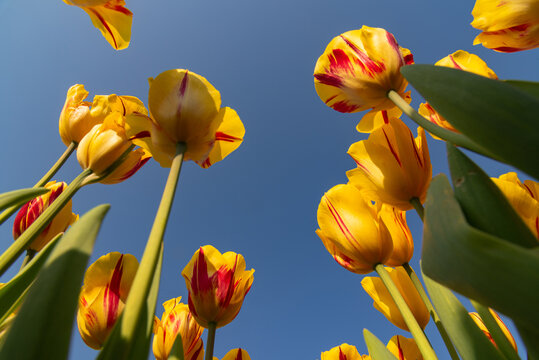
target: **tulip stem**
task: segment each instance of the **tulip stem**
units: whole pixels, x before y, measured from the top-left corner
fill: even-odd
[[[425,360],[430,360],[437,359],[436,355],[426,336],[416,320],[397,287],[394,283],[389,274],[382,264],[377,264],[374,269],[378,274],[397,306],[409,330],[414,338],[419,349]]]
[[[424,216],[424,208],[419,199],[420,198],[414,197],[409,201],[414,208],[421,219],[423,222]]]
[[[459,357],[438,315],[435,310],[433,305],[430,300],[420,280],[415,272],[409,264],[410,263],[406,263],[402,265],[406,271],[412,282],[426,306],[447,348],[452,360],[459,360]]]
[[[94,173],[90,176],[86,178],[82,185],[86,185],[98,182],[104,179],[111,174],[122,164],[136,146],[132,144],[123,152],[121,156],[117,159],[107,168],[105,170],[102,174],[98,175]]]
[[[437,125],[427,119],[421,115],[413,108],[394,90],[390,90],[387,94],[387,97],[402,111],[411,119],[430,133],[453,144],[499,161],[499,158],[477,144],[464,135],[444,128]]]
[[[50,180],[66,161],[70,156],[77,146],[73,141],[67,148],[54,165],[50,169],[33,187],[34,188],[42,187],[44,185]],[[21,207],[20,205],[18,206],[13,206],[6,209],[0,214],[0,225],[6,220]]]
[[[81,172],[65,189],[58,198],[53,201],[50,205],[16,240],[0,257],[0,277],[10,266],[31,243],[43,230],[62,209],[82,186],[85,179],[92,174],[92,170],[88,169]]]
[[[31,249],[27,249],[26,254],[26,255],[21,266],[20,271],[31,261],[37,252],[35,250]]]
[[[208,330],[206,346],[205,355],[205,360],[212,360],[213,358],[214,345],[215,341],[216,327],[216,323],[211,321],[208,325]]]

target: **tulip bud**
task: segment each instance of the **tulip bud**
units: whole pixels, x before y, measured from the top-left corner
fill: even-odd
[[[342,345],[335,347],[330,350],[321,353],[321,360],[361,360],[365,359],[365,355],[360,355],[356,347],[345,343],[342,344]]]
[[[400,335],[394,335],[390,340],[387,345],[387,349],[399,360],[422,360],[423,357],[414,339],[410,339]]]
[[[181,336],[185,360],[201,360],[204,355],[203,343],[201,337],[203,329],[196,321],[193,317],[187,305],[180,302],[181,296],[167,301],[163,303],[164,311],[161,320],[155,318],[154,325],[153,353],[157,360],[167,360],[178,334]]]
[[[77,319],[78,328],[82,338],[87,345],[94,349],[100,349],[111,331],[116,321],[123,310],[125,303],[138,268],[138,261],[133,255],[114,252],[101,257],[87,269],[84,279],[84,284],[81,289]]]
[[[26,203],[18,212],[15,219],[13,229],[13,236],[15,240],[40,216],[65,189],[68,185],[64,182],[49,181],[44,187],[51,190],[50,191]],[[58,234],[66,231],[68,227],[78,219],[78,215],[72,213],[72,200],[69,201],[32,243],[28,248],[32,250],[39,251]]]
[[[190,311],[201,326],[208,328],[210,323],[215,323],[217,329],[229,323],[236,317],[240,310],[245,296],[252,286],[254,269],[247,271],[243,255],[230,252],[222,254],[211,245],[206,245],[197,250],[190,261],[182,272],[189,294],[188,302]]]
[[[374,300],[373,306],[379,311],[391,322],[398,327],[408,332],[408,328],[402,316],[389,292],[382,282],[381,278],[375,277],[365,277],[361,283],[364,289]],[[386,268],[391,278],[397,287],[414,316],[420,327],[424,329],[428,323],[430,318],[429,312],[405,270],[401,267],[395,268]]]
[[[243,349],[239,348],[231,350],[220,360],[251,360],[251,359],[247,351]]]
[[[498,325],[516,352],[518,351],[516,342],[510,332],[506,325],[502,321],[498,314],[491,309],[488,309],[496,321]],[[485,325],[482,319],[477,312],[470,312],[469,314],[476,324],[496,347],[498,346],[492,337],[488,329]]]
[[[100,122],[100,119],[91,116],[90,109],[91,103],[83,100],[90,94],[84,89],[84,85],[76,84],[69,88],[64,106],[61,112],[59,123],[59,130],[62,141],[67,146],[73,142],[78,143],[91,128]]]

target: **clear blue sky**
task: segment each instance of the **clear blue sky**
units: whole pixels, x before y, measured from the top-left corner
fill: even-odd
[[[131,46],[126,50],[115,52],[81,9],[57,1],[28,1],[0,0],[0,103],[2,107],[2,138],[0,192],[32,186],[65,149],[58,133],[58,119],[68,87],[81,82],[92,95],[113,93],[136,96],[147,103],[148,78],[172,68],[185,68],[205,76],[221,93],[223,105],[235,108],[246,126],[245,142],[228,158],[205,171],[192,163],[185,163],[165,239],[165,253],[157,313],[161,317],[163,301],[179,296],[188,299],[181,271],[199,246],[212,244],[222,252],[233,251],[243,254],[249,268],[255,268],[254,284],[237,319],[217,332],[215,356],[222,358],[230,348],[244,347],[254,359],[317,359],[321,353],[345,342],[357,346],[361,353],[366,353],[361,329],[367,328],[385,343],[395,334],[409,335],[392,325],[372,307],[372,301],[359,285],[362,278],[341,268],[326,251],[316,234],[316,212],[321,195],[334,185],[347,182],[345,171],[356,166],[346,152],[352,142],[367,138],[354,130],[362,114],[342,115],[325,106],[315,93],[312,75],[315,63],[332,37],[363,26],[382,27],[393,33],[400,45],[412,50],[416,63],[432,63],[461,48],[478,55],[503,79],[539,80],[537,50],[511,54],[497,53],[471,43],[478,32],[470,26],[473,1],[328,1],[166,0],[156,1],[128,0],[127,6],[134,14]],[[168,172],[151,160],[132,178],[119,185],[93,185],[82,189],[74,199],[73,210],[81,214],[100,204],[109,202],[112,206],[97,241],[91,261],[113,250],[133,254],[140,260]],[[447,172],[444,144],[428,137],[434,173]],[[84,345],[74,325],[71,359],[93,359],[97,353]],[[417,215],[411,212],[407,215],[417,248],[412,263],[417,269],[421,245],[421,226]],[[70,182],[81,170],[73,156],[55,179]],[[511,170],[507,167],[475,156],[493,177]],[[11,242],[11,220],[0,228],[1,247],[6,249]],[[433,323],[426,330],[444,358],[442,345]],[[413,91],[413,105],[417,108],[422,99]]]

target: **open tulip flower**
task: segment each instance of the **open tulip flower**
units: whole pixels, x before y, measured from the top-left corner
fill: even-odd
[[[231,350],[220,360],[251,360],[251,359],[247,351],[243,349],[239,348]]]
[[[510,1],[500,0],[477,0],[472,11],[474,19],[471,24],[473,27],[482,31],[474,40],[474,45],[481,44],[486,47],[501,52],[514,52],[524,50],[533,49],[539,46],[539,3],[535,0],[514,0]]]
[[[156,316],[154,323],[153,353],[157,360],[167,360],[178,334],[181,336],[185,360],[202,360],[204,353],[203,342],[201,338],[203,329],[196,321],[189,310],[188,305],[180,302],[181,296],[180,297],[163,302],[164,312],[160,321]]]
[[[354,273],[364,274],[372,272],[377,264],[386,262],[392,252],[393,246],[390,233],[386,226],[380,219],[376,206],[371,204],[364,199],[359,190],[350,184],[343,185],[341,184],[334,187],[324,194],[319,205],[317,215],[318,224],[320,228],[316,232],[328,251],[341,266]]]
[[[418,137],[414,139],[412,133],[401,120],[395,118],[370,134],[369,139],[351,144],[348,153],[357,164],[357,168],[347,172],[348,180],[361,191],[365,198],[389,204],[404,211],[412,208],[410,201],[416,198],[423,203],[432,177],[432,168],[425,133],[422,128],[418,128]]]
[[[399,335],[394,335],[390,340],[387,345],[387,349],[399,360],[422,360],[423,358],[417,345],[415,340],[407,338],[403,336]]]
[[[85,274],[83,286],[79,298],[79,306],[77,316],[78,329],[84,342],[93,349],[100,349],[114,326],[123,309],[138,267],[138,260],[132,255],[113,252],[101,257],[89,267]]]
[[[475,55],[462,50],[459,50],[451,54],[435,63],[435,65],[448,67],[470,72],[493,79],[498,79],[497,75],[487,65],[482,59]],[[458,132],[446,119],[436,112],[430,104],[426,103],[422,103],[419,108],[418,112],[427,119],[439,126],[452,131]],[[438,137],[431,134],[435,139],[442,140]]]
[[[68,185],[64,182],[49,181],[45,186],[50,191],[26,203],[19,211],[16,216],[13,227],[13,236],[15,240],[40,216],[65,189]],[[68,227],[78,219],[78,215],[72,213],[72,200],[69,201],[32,243],[28,248],[35,251],[40,251],[43,247],[57,235],[67,230]]]
[[[361,283],[364,289],[374,300],[373,306],[379,311],[391,322],[398,327],[404,330],[408,331],[408,327],[405,322],[398,308],[386,287],[379,277],[365,277]],[[385,268],[388,272],[415,318],[420,327],[424,329],[428,323],[430,318],[429,312],[405,270],[400,266],[395,268]]]
[[[384,264],[392,267],[399,266],[409,262],[413,256],[414,248],[414,242],[409,228],[406,221],[406,213],[392,206],[383,203],[378,213],[381,220],[385,225],[389,232],[393,243],[393,249],[389,258],[384,263]]]
[[[130,42],[132,21],[133,14],[126,8],[124,0],[64,0],[65,4],[79,6],[89,15],[94,26],[99,29],[105,38],[115,50],[119,50],[127,48]]]
[[[150,117],[133,115],[129,117],[128,122],[131,127],[128,131],[129,135],[135,138],[134,142],[149,151],[162,167],[170,167],[176,152],[176,145],[182,142],[186,144],[186,151],[184,155],[184,160],[192,160],[202,167],[206,168],[223,159],[237,148],[243,140],[245,129],[236,111],[228,107],[221,108],[221,97],[219,92],[203,77],[187,70],[179,69],[173,69],[161,73],[154,79],[150,79],[149,100]],[[138,134],[151,133],[151,138],[139,138]]]
[[[324,52],[317,61],[314,72],[314,80],[316,92],[324,103],[335,110],[346,113],[353,113],[369,109],[373,112],[392,109],[396,106],[386,96],[389,90],[394,90],[405,98],[404,92],[408,82],[400,73],[400,68],[404,65],[413,63],[413,57],[409,50],[400,47],[392,34],[383,29],[364,26],[360,29],[346,32],[336,37],[329,43]],[[379,121],[368,126],[358,125],[358,131],[372,131],[376,126],[380,126]],[[371,118],[364,119],[360,122],[373,122]],[[386,116],[400,116],[400,114],[386,114]]]
[[[364,355],[360,355],[356,347],[345,343],[342,344],[342,345],[335,347],[330,350],[321,353],[321,360],[363,360],[370,357]]]
[[[513,348],[518,351],[516,343],[512,335],[507,327],[503,322],[497,313],[490,309],[489,310],[493,317]],[[488,329],[485,325],[482,319],[477,312],[470,312],[469,314],[476,324],[496,347],[498,346],[492,337]]]
[[[498,178],[491,178],[504,194],[509,202],[527,225],[535,236],[539,239],[539,183],[531,180],[526,180],[522,183],[515,172],[509,172],[509,173],[502,175]]]
[[[212,322],[218,328],[230,323],[239,313],[245,297],[252,285],[254,269],[247,271],[245,261],[242,255],[231,252],[221,253],[211,245],[206,245],[197,250],[182,272],[189,294],[188,302],[190,310],[199,324],[207,329]]]

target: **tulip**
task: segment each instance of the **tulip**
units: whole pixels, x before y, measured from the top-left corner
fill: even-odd
[[[400,266],[409,262],[413,256],[414,248],[414,242],[409,228],[406,221],[406,213],[384,203],[379,211],[379,216],[388,230],[393,244],[393,249],[391,255],[383,264],[393,267]]]
[[[155,318],[154,325],[153,353],[157,360],[167,360],[178,334],[181,336],[185,360],[201,360],[204,355],[203,343],[201,337],[203,329],[195,320],[189,310],[188,305],[181,303],[181,297],[180,297],[163,302],[164,311],[161,320]]]
[[[127,48],[130,43],[132,19],[133,14],[126,8],[124,0],[63,0],[66,4],[81,7],[89,16],[94,26],[99,29],[105,38],[114,49],[119,50]]]
[[[379,277],[365,277],[361,283],[364,289],[374,300],[373,306],[379,311],[391,322],[398,327],[404,330],[408,331],[408,327],[390,294]],[[395,268],[386,268],[406,303],[412,312],[419,326],[424,329],[429,321],[430,317],[428,310],[405,270],[401,267]]]
[[[65,189],[68,185],[64,182],[49,181],[45,186],[50,191],[26,203],[19,211],[16,216],[13,227],[13,236],[15,240],[40,216]],[[35,251],[40,251],[45,245],[60,233],[65,232],[70,225],[78,219],[78,215],[72,213],[72,200],[69,201],[32,243],[28,248]]]
[[[243,349],[239,348],[231,350],[220,360],[251,360],[251,359],[247,351]]]
[[[128,133],[135,138],[134,143],[148,150],[157,161],[164,167],[170,167],[173,159],[176,154],[176,144],[183,142],[187,147],[183,160],[192,160],[202,167],[206,168],[223,159],[237,148],[243,140],[245,129],[237,113],[229,107],[221,108],[221,102],[220,93],[203,77],[187,70],[173,69],[161,73],[154,79],[150,79],[149,100],[150,117],[146,116],[129,116],[128,121],[130,128]],[[150,133],[152,137],[139,139],[136,134]]]
[[[59,130],[62,141],[68,147],[72,142],[79,143],[86,133],[95,125],[99,123],[99,119],[94,118],[90,114],[91,103],[83,100],[90,94],[84,89],[84,85],[77,84],[70,87],[67,93],[66,100],[59,119]]]
[[[117,252],[113,252],[101,257],[87,269],[79,298],[79,306],[77,316],[78,329],[84,342],[93,349],[100,349],[111,331],[116,321],[122,312],[138,267],[138,260],[130,254],[121,254]]]
[[[539,239],[539,183],[531,180],[526,180],[522,183],[515,172],[509,172],[509,173],[502,175],[498,178],[491,178],[504,194],[510,203],[535,236]]]
[[[417,345],[414,340],[398,335],[391,338],[387,345],[387,349],[399,360],[422,360],[423,358]]]
[[[239,313],[245,297],[252,285],[254,269],[247,271],[243,255],[232,252],[221,253],[211,245],[206,245],[197,250],[182,272],[189,293],[188,302],[189,308],[198,323],[207,329],[211,323],[218,328],[230,323]]]
[[[365,274],[373,271],[375,265],[385,262],[391,254],[393,246],[390,233],[384,223],[380,221],[380,217],[375,206],[366,201],[358,190],[351,184],[340,185],[334,187],[324,194],[320,202],[317,213],[318,226],[321,228],[315,231],[328,251],[341,266],[354,273]]]
[[[364,26],[360,29],[346,32],[336,37],[329,43],[324,52],[317,61],[314,72],[314,80],[316,92],[324,103],[335,110],[346,113],[352,113],[371,109],[371,112],[375,112],[393,109],[395,105],[387,97],[388,90],[393,90],[405,97],[404,92],[408,82],[400,73],[400,68],[404,65],[413,63],[413,57],[409,50],[400,47],[392,34],[383,29]],[[371,125],[373,130],[382,124],[378,123]],[[362,125],[358,125],[359,129],[369,130]],[[360,123],[371,121],[363,118]]]
[[[360,355],[356,347],[345,343],[342,344],[342,345],[335,347],[330,350],[321,353],[321,360],[361,360],[366,359],[366,355]]]
[[[511,1],[499,0],[477,0],[472,11],[474,19],[471,24],[473,27],[482,31],[474,40],[474,45],[481,44],[486,47],[501,52],[513,52],[535,48],[539,46],[539,5],[536,0],[515,0]]]
[[[410,201],[417,198],[423,203],[425,199],[427,190],[432,176],[432,168],[425,134],[423,128],[418,128],[418,137],[414,139],[412,133],[400,119],[390,119],[389,123],[371,133],[368,139],[352,144],[348,152],[358,165],[357,169],[347,171],[348,180],[361,191],[365,198],[385,203],[396,207],[404,211],[412,208]]]
[[[510,332],[506,325],[502,321],[498,314],[491,309],[488,309],[496,321],[498,325],[516,352],[518,351],[516,342]],[[476,324],[496,347],[498,346],[492,337],[489,331],[481,318],[478,313],[474,312],[470,312],[469,314]]]
[[[493,79],[498,79],[497,75],[487,65],[482,59],[475,55],[462,50],[459,50],[436,62],[435,65],[458,69],[470,72]],[[419,108],[418,112],[432,122],[441,127],[458,133],[458,131],[443,117],[435,111],[429,103],[422,103]],[[439,137],[431,134],[433,138],[441,140]]]

